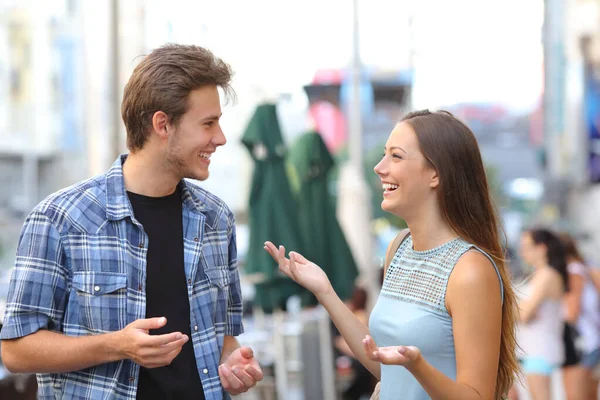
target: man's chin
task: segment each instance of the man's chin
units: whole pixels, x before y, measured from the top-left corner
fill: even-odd
[[[203,181],[207,179],[208,179],[209,175],[208,171],[201,173],[192,173],[186,174],[185,173],[184,178],[199,181]]]

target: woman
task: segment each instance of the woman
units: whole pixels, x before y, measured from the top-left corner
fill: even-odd
[[[584,260],[573,238],[568,233],[563,233],[560,237],[564,246],[569,277],[569,292],[566,297],[566,318],[568,322],[576,327],[581,339],[581,346],[583,353],[579,365],[563,368],[563,375],[568,399],[595,399],[598,391],[598,379],[594,376],[593,372],[600,363],[600,295],[591,278],[591,272]]]
[[[468,127],[447,112],[430,112],[426,110],[408,114],[394,129],[388,139],[382,159],[375,168],[384,188],[382,208],[406,221],[409,228],[387,271],[379,298],[371,314],[369,327],[359,321],[335,294],[327,277],[319,267],[299,254],[292,251],[286,259],[284,247],[267,242],[265,248],[279,264],[281,271],[313,292],[326,309],[353,352],[381,383],[380,400],[458,399],[462,400],[499,399],[508,391],[518,370],[514,329],[516,305],[498,237],[499,227],[490,196],[481,156],[475,137]]]
[[[520,314],[519,343],[523,351],[522,364],[529,391],[533,400],[551,400],[551,375],[565,360],[565,350],[573,346],[566,345],[570,340],[562,314],[563,298],[568,286],[568,279],[564,249],[558,237],[546,229],[533,229],[523,233],[521,237],[521,255],[524,262],[535,269],[528,285],[528,289],[524,298],[519,304]]]

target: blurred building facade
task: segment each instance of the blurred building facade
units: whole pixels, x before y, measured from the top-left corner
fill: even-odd
[[[76,90],[78,75],[73,29],[76,23],[75,14],[69,2],[61,1],[37,2],[27,0],[23,1],[5,1],[0,4],[0,182],[2,189],[0,193],[0,268],[5,264],[10,265],[21,223],[23,216],[45,195],[69,179],[68,173],[63,173],[60,165],[63,161],[62,153],[77,149],[79,128],[76,115],[81,98]]]
[[[553,127],[545,128],[548,178],[547,198],[555,205],[565,228],[569,229],[579,237],[584,253],[597,264],[600,260],[600,139],[599,133],[600,126],[600,0],[569,0],[565,2],[558,2],[547,0],[547,11],[556,14],[549,19],[560,26],[553,26],[561,36],[547,39],[546,48],[563,53],[558,57],[563,63],[560,91],[553,93],[562,97],[558,99],[561,103],[558,127],[552,133]],[[563,40],[562,45],[556,40]]]

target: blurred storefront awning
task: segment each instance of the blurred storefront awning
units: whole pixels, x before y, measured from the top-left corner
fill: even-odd
[[[291,149],[289,159],[294,167],[300,183],[298,199],[300,230],[306,249],[304,255],[322,268],[329,278],[334,289],[341,299],[347,299],[351,297],[358,271],[355,261],[337,219],[333,200],[329,194],[328,174],[334,166],[334,161],[323,140],[318,132],[308,132],[300,137]],[[309,293],[303,293],[303,305],[316,305],[316,299]]]
[[[264,242],[268,240],[277,245],[282,244],[289,250],[303,251],[302,241],[298,229],[297,209],[285,169],[284,159],[286,152],[274,104],[264,104],[257,107],[242,138],[242,142],[251,154],[254,162],[254,166],[249,203],[249,227],[250,231],[249,246],[245,266],[245,274],[257,274],[261,276],[260,282],[256,284],[255,304],[269,314],[278,308],[285,309],[285,303],[290,296],[300,293],[300,286],[280,273],[277,265],[264,249]]]

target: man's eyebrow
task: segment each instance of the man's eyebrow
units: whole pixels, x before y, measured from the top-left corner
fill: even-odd
[[[222,114],[222,113],[218,115],[210,115],[206,117],[202,118],[202,121],[219,120],[221,118]]]

